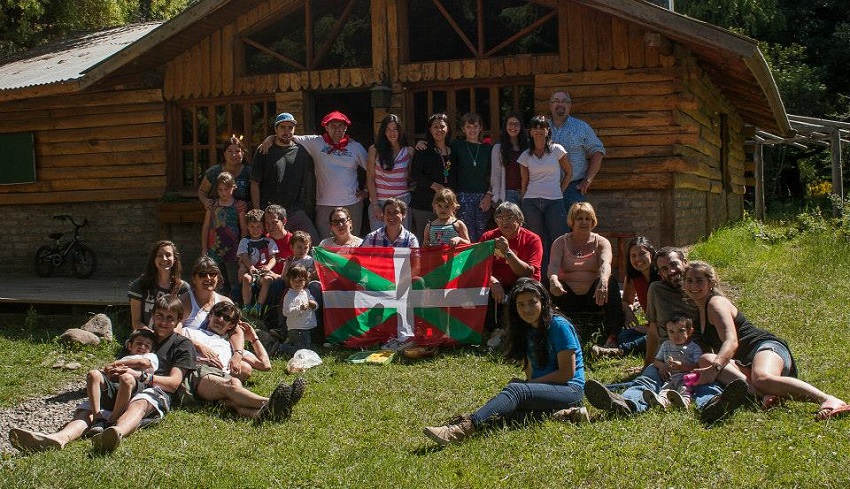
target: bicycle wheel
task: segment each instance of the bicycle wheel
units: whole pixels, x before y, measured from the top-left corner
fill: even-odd
[[[54,272],[54,267],[52,259],[53,251],[52,246],[44,245],[37,249],[35,256],[34,264],[37,275],[41,277],[49,277]]]
[[[73,252],[71,266],[72,272],[76,277],[81,279],[88,278],[93,274],[96,268],[97,261],[94,252],[86,246],[82,244],[78,244],[76,248]]]

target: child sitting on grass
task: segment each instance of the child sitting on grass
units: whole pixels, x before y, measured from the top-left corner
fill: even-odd
[[[277,245],[273,239],[265,235],[263,220],[264,212],[258,209],[253,209],[247,213],[246,218],[249,236],[240,241],[237,254],[239,258],[239,274],[242,285],[243,314],[258,317],[262,317],[265,313],[265,307],[270,285],[274,277],[269,273],[275,264],[278,251]],[[252,302],[254,286],[259,285],[259,291],[256,304]]]
[[[644,390],[643,394],[645,399],[650,406],[659,406],[664,409],[671,405],[686,409],[690,405],[691,395],[683,379],[684,375],[692,371],[697,365],[702,352],[701,348],[690,339],[694,330],[692,318],[682,314],[674,314],[665,326],[669,338],[662,343],[653,362],[662,378],[666,380],[657,394],[651,390]]]
[[[121,366],[128,367],[142,372],[143,380],[154,373],[159,365],[158,357],[152,353],[157,343],[156,333],[148,329],[137,329],[131,334],[124,349],[130,353],[105,366],[103,370],[92,370],[88,372],[86,381],[90,409],[95,423],[88,429],[88,434],[95,434],[101,432],[116,421],[124,412],[132,396],[139,393],[145,388],[145,384],[138,378],[132,377],[130,373],[117,374],[116,367]],[[110,415],[104,409],[111,411]]]

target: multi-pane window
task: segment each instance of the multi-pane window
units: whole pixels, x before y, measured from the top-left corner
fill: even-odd
[[[197,188],[206,169],[213,165],[224,162],[223,152],[231,135],[243,136],[243,143],[247,150],[246,159],[249,163],[252,156],[251,148],[255,148],[271,130],[271,125],[276,107],[273,98],[260,98],[234,101],[223,101],[219,100],[205,104],[200,103],[180,106],[179,111],[180,122],[179,167],[179,177],[177,182],[170,182],[175,189],[192,189]]]
[[[408,118],[412,117],[414,134],[418,138],[424,137],[428,118],[431,114],[442,112],[448,114],[452,123],[451,128],[455,137],[462,135],[461,117],[468,112],[478,112],[483,118],[483,137],[489,137],[497,142],[502,119],[510,112],[517,111],[521,113],[526,124],[534,114],[533,86],[530,80],[512,82],[500,80],[492,82],[481,81],[473,85],[442,86],[431,88],[426,85],[420,87],[409,87],[412,102]]]

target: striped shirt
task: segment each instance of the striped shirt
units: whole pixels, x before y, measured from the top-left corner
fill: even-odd
[[[400,197],[408,192],[408,174],[411,157],[407,147],[402,147],[395,158],[392,170],[385,170],[377,161],[375,165],[375,183],[378,200],[381,201],[394,197]]]

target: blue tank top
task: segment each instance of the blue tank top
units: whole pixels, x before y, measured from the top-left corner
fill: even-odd
[[[430,223],[428,241],[428,245],[434,246],[450,244],[451,239],[459,236],[454,224],[458,221],[455,219],[450,222],[445,224],[437,224],[436,221]]]

